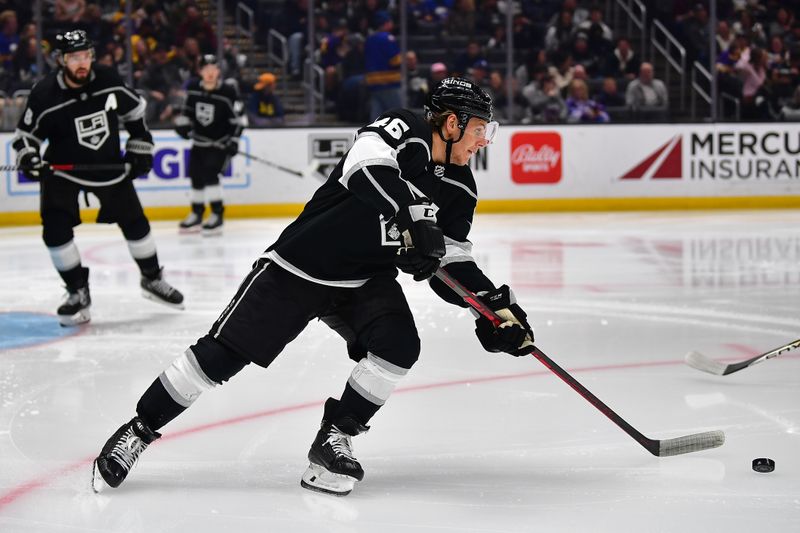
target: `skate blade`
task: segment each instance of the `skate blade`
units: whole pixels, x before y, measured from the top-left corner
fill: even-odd
[[[142,297],[151,301],[176,309],[184,311],[185,307],[183,303],[178,304],[174,304],[166,301],[158,297],[143,289],[142,289],[141,293]]]
[[[102,477],[97,466],[97,459],[93,463],[92,479],[91,486],[94,493],[98,494],[104,491],[105,489],[110,487],[105,481]]]
[[[210,237],[221,236],[223,232],[223,229],[220,225],[220,227],[209,229],[205,229],[205,227],[202,231],[202,235],[205,237]]]
[[[72,315],[58,315],[59,323],[62,327],[72,327],[87,323],[90,321],[91,317],[89,308],[88,307]]]
[[[357,480],[352,477],[340,474],[332,473],[322,466],[310,462],[309,466],[302,476],[301,481],[301,486],[307,489],[337,496],[347,496],[352,490]]]
[[[182,227],[179,227],[179,233],[188,235],[193,234],[197,234],[201,231],[201,227],[198,225],[199,226],[194,226],[186,228]]]

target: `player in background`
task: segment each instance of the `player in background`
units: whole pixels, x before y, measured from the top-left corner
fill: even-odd
[[[70,326],[88,322],[90,318],[89,268],[83,267],[72,229],[81,223],[78,201],[80,192],[91,193],[100,200],[97,223],[117,223],[128,243],[129,250],[140,270],[142,295],[151,300],[182,309],[183,295],[163,279],[154,238],[133,184],[135,178],[150,171],[153,161],[152,137],[144,121],[145,101],[124,83],[114,69],[94,64],[94,47],[84,31],[76,30],[57,35],[55,44],[59,68],[47,75],[32,88],[12,142],[17,154],[17,164],[29,179],[41,182],[40,211],[43,228],[43,239],[56,269],[66,285],[67,295],[57,312],[61,325]],[[120,170],[53,170],[49,164],[106,165]],[[129,134],[123,157],[120,153],[119,126],[121,121]],[[39,153],[44,142],[49,142],[43,156]]]
[[[191,212],[179,225],[181,232],[196,232],[202,229],[204,235],[214,235],[222,233],[224,208],[220,178],[230,161],[239,151],[239,139],[246,121],[235,80],[222,80],[216,56],[208,54],[201,56],[199,63],[200,78],[191,81],[187,90],[187,97],[180,116],[176,118],[175,129],[181,137],[192,140],[188,169],[192,186],[190,196]],[[206,202],[210,205],[211,213],[204,223],[202,219]]]
[[[405,296],[397,279],[397,267],[419,281],[431,278],[430,285],[445,301],[464,307],[463,301],[433,275],[440,265],[480,297],[506,321],[497,329],[483,316],[476,319],[476,335],[487,351],[527,355],[534,334],[508,286],[495,287],[474,262],[468,237],[478,196],[474,178],[467,163],[473,154],[490,143],[496,131],[490,96],[472,82],[461,78],[446,78],[429,94],[424,117],[404,108],[391,111],[359,130],[354,143],[299,215],[260,257],[210,331],[176,359],[146,390],[137,403],[136,416],[117,430],[104,445],[93,466],[93,486],[96,491],[120,485],[147,446],[161,435],[157,431],[189,407],[203,392],[225,382],[251,362],[265,368],[316,317],[344,337],[349,355],[356,363],[340,398],[326,400],[321,425],[308,454],[310,464],[301,481],[302,487],[338,495],[348,494],[365,473],[353,454],[351,438],[368,430],[369,422],[418,359],[421,343]]]

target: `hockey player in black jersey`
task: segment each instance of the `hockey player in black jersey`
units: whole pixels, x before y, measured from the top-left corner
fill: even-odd
[[[420,356],[420,342],[409,306],[396,277],[398,268],[420,281],[427,279],[434,291],[447,301],[464,307],[462,300],[436,278],[430,277],[440,265],[482,299],[506,321],[496,328],[484,317],[476,319],[476,334],[486,351],[525,355],[534,341],[532,330],[508,285],[494,286],[473,261],[468,235],[477,201],[476,183],[467,164],[471,156],[490,142],[498,125],[492,121],[492,100],[480,87],[462,78],[446,78],[430,93],[424,118],[408,110],[392,110],[358,131],[355,142],[300,214],[266,250],[208,333],[185,351],[146,390],[137,404],[136,416],[110,436],[93,465],[93,489],[119,486],[146,447],[161,435],[157,432],[192,404],[201,393],[227,381],[250,362],[266,368],[312,319],[319,318],[344,337],[350,358],[357,362],[339,399],[326,400],[321,425],[308,454],[310,465],[300,480],[304,488],[346,496],[365,475],[354,455],[351,438],[368,430],[367,425]]]
[[[191,81],[187,90],[187,98],[180,116],[175,120],[176,131],[181,137],[193,140],[189,160],[188,171],[192,186],[190,196],[191,212],[179,225],[182,232],[193,232],[202,229],[204,235],[221,234],[224,210],[220,178],[231,158],[238,154],[240,134],[247,123],[235,80],[221,80],[217,58],[213,55],[202,55],[199,64],[200,78]],[[206,222],[202,220],[206,201],[210,205],[211,213]]]
[[[183,295],[163,279],[150,227],[133,185],[133,179],[148,172],[152,166],[152,137],[144,121],[145,101],[126,86],[113,69],[94,65],[94,47],[84,31],[77,30],[58,35],[56,39],[57,59],[60,67],[33,86],[18,125],[13,142],[18,164],[28,178],[41,183],[40,210],[43,228],[43,238],[55,267],[67,287],[67,296],[57,312],[61,325],[70,326],[90,321],[89,269],[82,265],[78,249],[73,239],[73,227],[81,223],[78,202],[80,191],[91,192],[100,200],[97,222],[118,224],[128,244],[130,252],[140,269],[142,295],[151,300],[182,308]],[[103,165],[118,170],[53,170],[50,164]],[[124,124],[129,134],[123,157],[120,153],[119,122]],[[39,152],[45,140],[49,142],[43,157]]]

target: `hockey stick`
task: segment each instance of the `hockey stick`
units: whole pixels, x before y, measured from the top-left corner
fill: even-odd
[[[692,351],[687,354],[684,361],[691,367],[713,374],[722,376],[730,374],[772,358],[777,356],[784,352],[800,347],[800,338],[790,343],[747,360],[741,362],[729,364],[725,364],[715,361],[704,355],[696,351]]]
[[[694,452],[721,446],[724,442],[725,436],[722,431],[711,431],[662,440],[648,438],[632,426],[552,360],[537,347],[532,347],[531,354],[607,417],[652,454],[660,457],[671,456]],[[440,267],[434,275],[449,287],[470,306],[496,326],[503,322],[500,317],[474,294],[462,285]]]
[[[301,171],[296,170],[285,167],[268,160],[256,156],[239,150],[237,153],[259,163],[275,168],[284,172],[290,174],[303,178],[312,176],[316,172],[320,162],[316,159],[312,159],[308,166]]]
[[[49,166],[51,170],[68,171],[126,171],[129,166],[123,163],[118,164],[50,164]],[[36,170],[28,167],[23,167],[16,165],[5,165],[0,167],[0,171],[21,171]]]

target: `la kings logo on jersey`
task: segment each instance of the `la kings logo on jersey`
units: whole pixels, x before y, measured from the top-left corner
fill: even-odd
[[[213,122],[215,113],[215,108],[213,104],[204,102],[197,102],[195,108],[195,115],[197,120],[201,125],[205,126],[209,126]]]
[[[82,116],[74,119],[78,143],[93,150],[99,150],[109,136],[110,132],[107,115],[105,111],[100,111]]]

